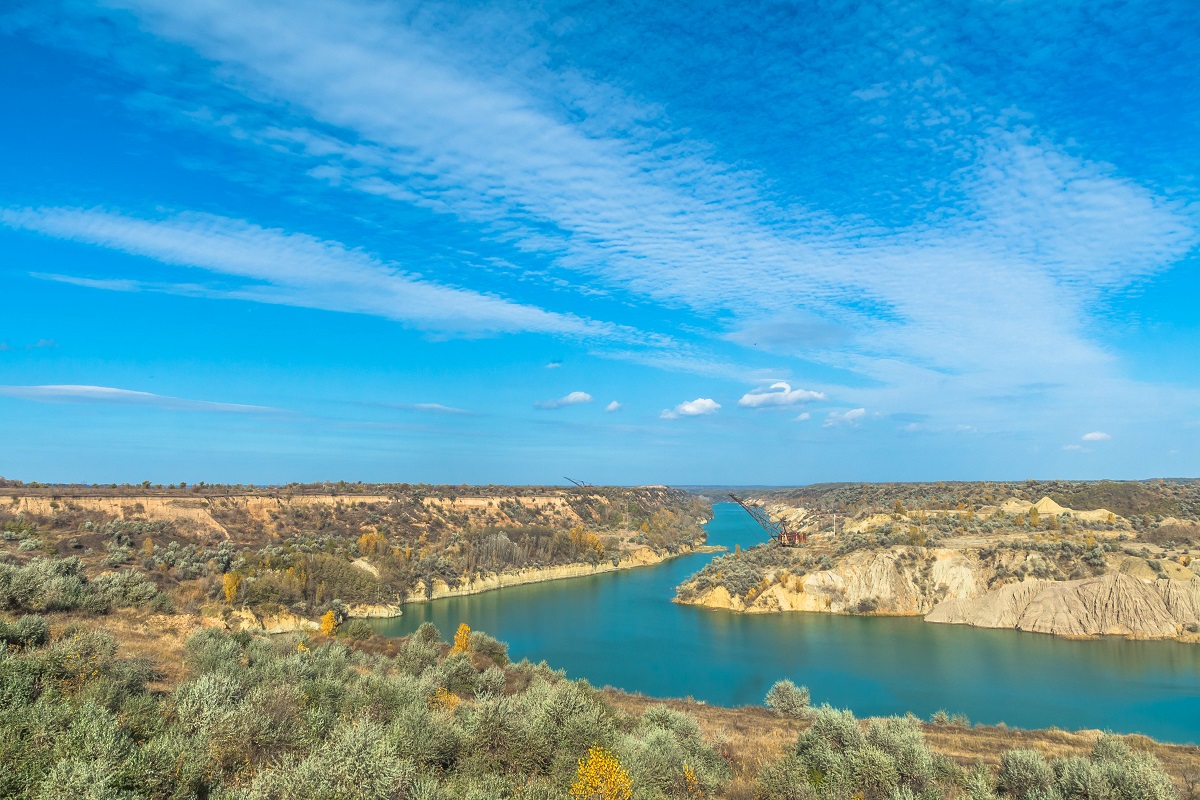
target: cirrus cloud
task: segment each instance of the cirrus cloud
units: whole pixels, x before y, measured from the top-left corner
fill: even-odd
[[[172,410],[229,413],[278,413],[281,409],[262,406],[195,400],[119,388],[87,385],[0,385],[0,395],[45,403],[97,403],[104,404],[150,406]]]
[[[1099,441],[1103,441],[1111,439],[1111,435],[1101,431],[1094,431],[1083,435],[1080,440],[1085,441],[1092,442]]]

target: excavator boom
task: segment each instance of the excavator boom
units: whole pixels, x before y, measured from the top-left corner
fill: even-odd
[[[797,532],[790,529],[784,521],[777,521],[772,519],[763,507],[751,504],[731,492],[728,496],[754,518],[757,523],[767,531],[771,539],[785,546],[796,546],[806,543],[806,534],[802,531]]]

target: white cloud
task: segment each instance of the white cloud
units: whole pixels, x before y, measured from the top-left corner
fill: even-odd
[[[534,402],[535,407],[545,410],[551,410],[569,406],[590,403],[593,401],[593,397],[588,393],[581,391],[574,391],[560,398],[544,401]]]
[[[545,366],[546,369],[556,369],[562,367],[562,362],[556,360],[554,361],[548,362]]]
[[[609,413],[618,411],[623,408],[622,404],[614,400],[607,405],[604,410]]]
[[[696,398],[698,399],[681,403],[672,409],[665,409],[660,414],[660,418],[667,419],[675,419],[682,416],[695,416],[715,414],[721,408],[720,404],[709,398]]]
[[[27,386],[5,385],[0,387],[0,395],[47,403],[98,403],[105,404],[150,406],[173,410],[226,413],[280,413],[280,409],[261,406],[194,400],[118,388],[86,385],[31,385]]]
[[[169,264],[195,268],[251,281],[235,288],[208,288],[194,284],[147,284],[134,281],[97,281],[67,276],[41,276],[95,287],[133,291],[146,290],[246,300],[373,315],[401,321],[422,329],[451,333],[476,334],[511,332],[539,332],[588,337],[622,336],[615,327],[417,278],[397,266],[360,250],[300,233],[263,228],[246,221],[206,214],[184,213],[161,219],[144,219],[102,211],[64,208],[0,209],[0,221],[9,226],[147,257]]]
[[[1068,444],[1063,446],[1063,450],[1067,451],[1076,452],[1087,452],[1086,448],[1080,445],[1076,444]]]
[[[768,387],[756,389],[744,395],[739,401],[738,405],[742,407],[759,408],[777,406],[791,406],[816,400],[824,400],[826,396],[820,392],[801,389],[792,389],[789,383],[780,381],[772,384]]]
[[[1024,110],[990,108],[994,93],[944,56],[955,44],[933,32],[916,42],[900,27],[879,30],[884,52],[906,52],[903,80],[860,80],[855,97],[895,123],[878,135],[905,141],[920,160],[953,151],[954,172],[938,182],[939,211],[891,228],[874,222],[869,205],[824,211],[805,193],[777,204],[773,176],[749,173],[715,158],[719,149],[668,126],[671,115],[577,74],[550,69],[539,50],[509,52],[494,38],[458,39],[458,25],[433,21],[439,14],[392,14],[376,4],[296,2],[283,8],[226,1],[126,0],[143,29],[195,49],[221,78],[209,94],[198,87],[181,101],[213,108],[194,119],[238,140],[303,160],[309,174],[375,198],[388,199],[474,224],[525,252],[540,254],[581,285],[617,290],[710,315],[729,312],[730,340],[784,352],[822,348],[811,360],[871,379],[859,400],[873,408],[972,411],[987,430],[1012,421],[995,419],[992,396],[1018,395],[1021,382],[1058,381],[1077,396],[1091,396],[1098,384],[1117,405],[1155,399],[1156,389],[1122,380],[1110,353],[1086,336],[1098,295],[1131,280],[1143,280],[1179,261],[1196,243],[1194,211],[1100,161],[1088,160],[1084,144],[1056,142],[1034,128]],[[625,358],[705,375],[749,370],[692,354],[684,360],[656,351]],[[491,307],[475,329],[502,330],[598,324],[563,316],[517,321]],[[305,302],[324,302],[318,289],[305,288]],[[845,95],[842,74],[831,68],[832,85]],[[243,91],[245,96],[222,106],[226,91]],[[535,38],[505,37],[515,49]],[[901,163],[894,183],[906,183]],[[766,74],[787,72],[776,63]]]
[[[825,422],[823,423],[824,427],[831,427],[840,425],[855,426],[865,417],[866,413],[865,408],[855,408],[844,412],[834,411],[828,414]]]
[[[806,421],[811,418],[811,413],[806,411],[801,413],[794,418],[797,421]]]
[[[1081,440],[1089,442],[1102,441],[1111,439],[1110,434],[1099,431],[1094,431],[1086,434],[1081,437]]]

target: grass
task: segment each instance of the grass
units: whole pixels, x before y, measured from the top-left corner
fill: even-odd
[[[726,796],[732,800],[748,800],[755,797],[755,777],[763,766],[778,758],[794,744],[799,733],[807,727],[807,722],[783,718],[762,707],[748,706],[732,709],[690,700],[666,700],[606,688],[603,695],[608,702],[628,713],[641,714],[652,705],[663,704],[696,718],[706,739],[723,736],[728,739],[725,754],[732,766],[733,777],[726,790]],[[1099,731],[1027,730],[993,726],[957,727],[924,723],[922,729],[931,750],[968,767],[981,761],[995,771],[1004,752],[1017,749],[1037,749],[1049,758],[1077,755],[1086,756],[1099,736]],[[1161,743],[1140,735],[1123,737],[1136,750],[1147,750],[1159,759],[1179,790],[1181,800],[1200,800],[1200,746]]]

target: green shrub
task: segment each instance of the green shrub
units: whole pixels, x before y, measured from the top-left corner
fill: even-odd
[[[1040,752],[1033,750],[1022,749],[1005,752],[1001,758],[1001,765],[997,780],[997,788],[1003,795],[1021,800],[1039,800],[1044,797],[1051,797],[1055,787],[1054,771]]]
[[[363,619],[353,619],[341,630],[347,638],[357,641],[364,641],[371,638],[374,634],[374,630],[369,622]]]
[[[765,698],[765,705],[782,716],[793,718],[801,718],[807,714],[810,701],[810,695],[807,687],[799,687],[790,680],[785,679],[776,682],[770,689]]]
[[[507,644],[499,641],[484,632],[473,632],[471,638],[471,647],[473,651],[490,659],[498,666],[503,667],[509,663]]]

